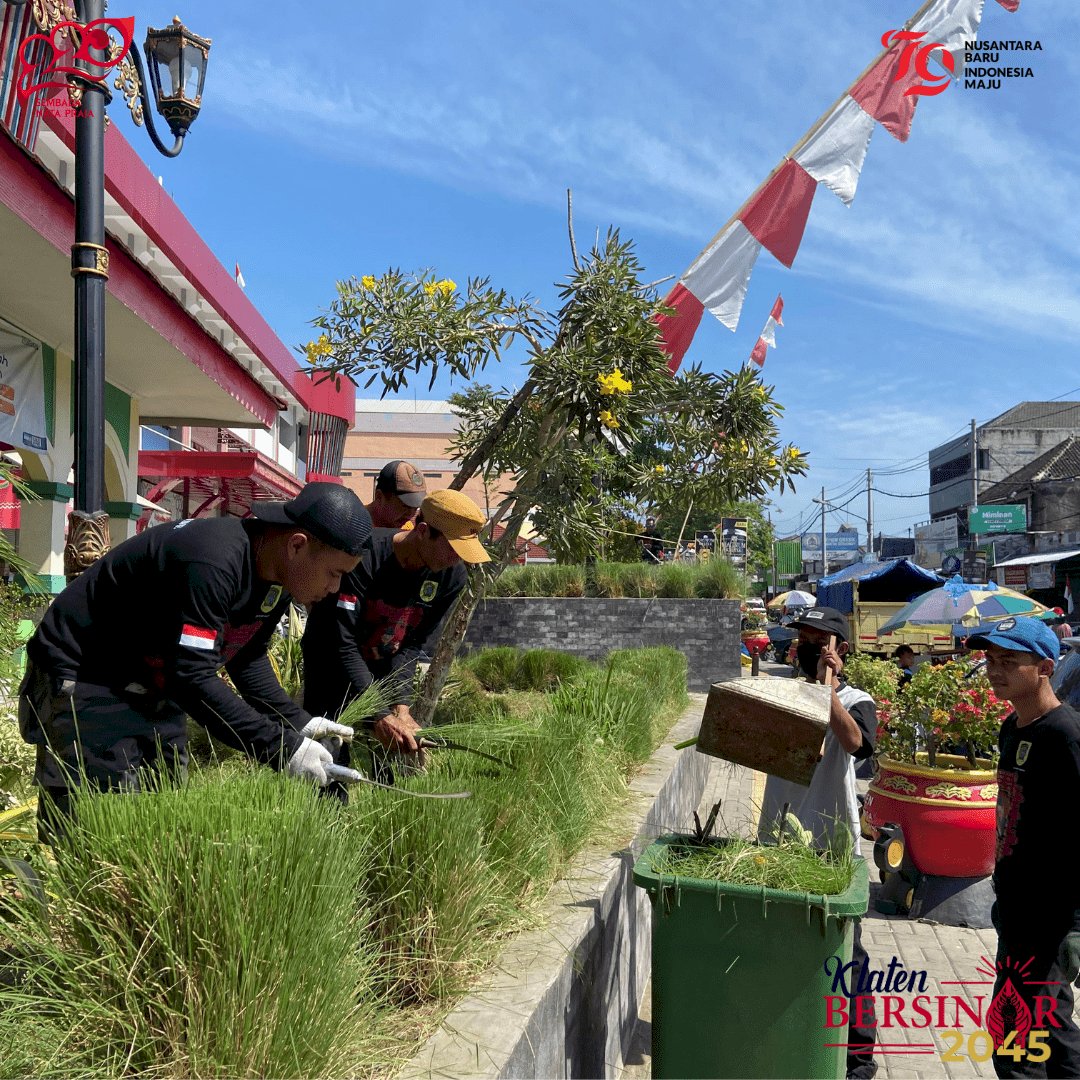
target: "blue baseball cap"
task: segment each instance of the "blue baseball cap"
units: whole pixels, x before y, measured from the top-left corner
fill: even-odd
[[[1038,657],[1056,661],[1060,654],[1060,642],[1055,633],[1041,620],[1030,617],[1009,617],[996,622],[991,629],[967,638],[968,649],[979,649],[992,644],[1008,650],[1032,653]]]

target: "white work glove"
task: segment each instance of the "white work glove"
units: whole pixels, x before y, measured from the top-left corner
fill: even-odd
[[[311,718],[305,726],[300,730],[300,734],[318,741],[324,746],[335,756],[340,752],[343,741],[351,741],[354,735],[352,727],[337,723],[325,717],[317,716]]]
[[[288,760],[286,768],[291,776],[314,781],[321,787],[326,786],[328,779],[326,772],[326,766],[333,763],[333,757],[329,750],[316,741],[305,737],[297,749]]]

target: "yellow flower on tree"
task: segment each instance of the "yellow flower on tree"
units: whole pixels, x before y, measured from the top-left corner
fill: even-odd
[[[332,351],[329,336],[324,333],[316,340],[308,343],[305,348],[306,357],[309,363],[315,364],[320,357],[331,355]]]
[[[364,289],[373,290],[376,284],[376,278],[372,275],[364,275],[361,279],[361,283]]]
[[[608,396],[623,393],[629,393],[632,389],[632,382],[624,378],[620,369],[616,368],[608,375],[598,375],[597,380],[602,394]]]
[[[654,467],[654,472],[658,475],[663,475],[666,471],[666,466],[659,464]]]
[[[618,420],[610,410],[602,410],[599,414],[599,420],[602,425],[610,430],[617,430],[620,426]]]
[[[439,289],[437,282],[425,282],[423,287],[425,293],[428,297],[432,297]]]
[[[457,288],[456,283],[450,279],[443,279],[437,283],[437,288],[442,292],[444,296],[450,296]]]

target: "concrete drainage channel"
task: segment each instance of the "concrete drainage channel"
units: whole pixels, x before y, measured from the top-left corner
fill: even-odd
[[[400,1075],[408,1080],[433,1077],[474,1078],[616,1077],[630,1042],[650,969],[650,910],[646,893],[632,885],[633,860],[659,833],[692,829],[692,814],[703,796],[711,759],[691,750],[675,751],[671,745],[698,733],[705,695],[691,695],[691,704],[632,784],[628,801],[612,825],[613,841],[582,852],[572,863],[567,876],[553,888],[541,927],[515,937],[472,994],[461,1002]]]

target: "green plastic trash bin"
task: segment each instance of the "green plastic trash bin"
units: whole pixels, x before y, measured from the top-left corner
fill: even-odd
[[[827,958],[838,954],[846,964],[851,958],[854,917],[865,914],[868,904],[868,873],[866,861],[857,860],[855,877],[846,892],[833,896],[802,894],[654,873],[654,857],[665,847],[686,845],[687,837],[663,836],[650,846],[635,863],[634,882],[648,891],[652,906],[652,1077],[657,1078],[841,1078],[845,1075],[846,1049],[826,1044],[847,1042],[847,1027],[826,1029],[826,997],[832,994],[832,979],[825,969]]]

